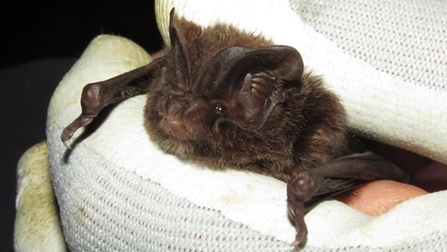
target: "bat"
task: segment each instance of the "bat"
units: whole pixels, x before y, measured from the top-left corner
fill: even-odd
[[[289,215],[296,228],[295,246],[304,246],[307,236],[307,229],[303,215],[316,204],[327,197],[351,189],[362,182],[383,179],[388,179],[405,182],[409,179],[407,173],[383,158],[367,150],[347,125],[345,112],[338,98],[324,87],[322,78],[306,71],[300,53],[293,47],[275,44],[262,36],[240,31],[231,25],[217,24],[204,28],[177,16],[172,9],[169,24],[170,46],[163,56],[146,65],[108,80],[89,84],[84,87],[81,98],[82,114],[63,130],[61,139],[66,146],[76,130],[89,124],[106,106],[140,94],[147,94],[147,101],[144,111],[145,123],[150,139],[166,152],[185,160],[192,160],[215,169],[229,168],[247,170],[274,177],[287,183],[288,209]]]

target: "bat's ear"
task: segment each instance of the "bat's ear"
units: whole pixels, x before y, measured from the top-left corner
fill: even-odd
[[[172,71],[179,81],[177,84],[189,85],[190,81],[190,73],[187,55],[183,44],[176,27],[179,20],[175,13],[175,8],[173,8],[170,13],[170,21],[169,26],[170,40],[171,46],[170,51],[173,55],[173,57],[167,57],[168,60],[172,59],[173,61],[172,63],[166,65],[173,65],[176,71]]]
[[[197,86],[200,88],[207,88],[203,83],[216,83],[213,85],[208,85],[212,90],[205,91],[225,97],[234,108],[229,111],[227,118],[245,128],[254,127],[259,130],[264,124],[271,112],[277,104],[287,101],[287,93],[284,87],[286,83],[295,82],[298,86],[304,69],[301,56],[297,50],[292,47],[286,46],[271,46],[267,47],[250,48],[242,47],[231,47],[224,50],[208,62],[205,72],[213,72],[214,74],[208,74],[201,77]]]

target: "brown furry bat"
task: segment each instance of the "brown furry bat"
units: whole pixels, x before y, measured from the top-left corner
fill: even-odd
[[[191,22],[177,18],[172,10],[170,26],[171,47],[167,54],[145,66],[108,80],[87,85],[81,94],[82,114],[63,130],[62,140],[65,144],[77,129],[90,123],[105,106],[139,94],[148,93],[147,105],[144,112],[150,137],[162,149],[183,159],[193,160],[214,168],[229,168],[249,170],[288,182],[288,195],[289,213],[297,229],[296,244],[304,244],[308,233],[303,216],[308,207],[329,196],[350,189],[361,182],[379,179],[407,180],[406,173],[379,156],[365,150],[360,142],[351,134],[347,125],[344,110],[336,96],[323,87],[321,79],[305,71],[302,59],[298,51],[292,47],[275,45],[270,40],[242,32],[230,26],[219,24],[204,29]]]

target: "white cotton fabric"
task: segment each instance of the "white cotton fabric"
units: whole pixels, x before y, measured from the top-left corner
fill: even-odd
[[[176,12],[190,20],[205,26],[220,22],[232,24],[241,29],[270,37],[278,44],[284,44],[296,47],[301,54],[307,68],[324,77],[326,85],[340,97],[347,111],[349,122],[357,134],[415,152],[447,164],[447,63],[447,1],[428,1],[406,0],[401,1],[385,0],[374,1],[362,0],[311,1],[307,0],[231,0],[225,1],[209,0],[156,0],[157,19],[164,39],[169,42],[168,33],[169,10],[176,6]]]
[[[250,173],[231,170],[220,172],[182,162],[170,155],[164,154],[150,141],[143,124],[144,95],[131,98],[106,111],[88,133],[81,129],[74,135],[72,149],[67,150],[60,141],[61,130],[80,114],[80,94],[84,84],[105,79],[148,63],[151,59],[140,47],[125,38],[103,35],[95,39],[60,84],[54,94],[49,107],[47,129],[49,160],[54,187],[60,209],[61,222],[68,248],[72,251],[293,251],[291,244],[294,238],[294,228],[287,217],[285,184],[272,178]],[[397,108],[380,102],[388,99],[382,97],[394,92],[396,103],[403,103],[404,94],[418,90],[421,101],[429,100],[427,90],[433,91],[433,102],[445,93],[428,88],[423,84],[412,84],[391,74],[379,71],[369,63],[344,51],[323,32],[325,24],[307,20],[297,4],[292,10],[288,1],[249,0],[207,1],[189,0],[187,5],[184,1],[156,1],[161,28],[165,27],[167,14],[173,5],[177,12],[202,24],[216,20],[236,22],[243,21],[242,28],[261,32],[273,37],[278,41],[296,46],[313,69],[324,75],[329,87],[339,94],[347,107],[351,123],[358,131],[377,138],[401,144],[442,160],[441,154],[445,147],[441,113],[436,114],[440,128],[428,128],[430,133],[414,136],[410,132],[421,127],[421,117],[434,124],[435,118],[428,117],[413,104],[415,116],[408,115]],[[306,251],[441,251],[447,247],[447,219],[444,214],[447,207],[447,190],[415,198],[400,204],[387,213],[377,217],[369,217],[336,201],[325,201],[305,216],[309,232]],[[281,34],[278,24],[286,21],[288,26]],[[386,84],[377,84],[378,79],[391,81]],[[392,124],[386,118],[394,118]],[[384,124],[378,126],[375,119]],[[376,107],[361,107],[372,104]],[[229,9],[236,4],[238,8]]]
[[[64,238],[62,234],[61,224],[59,220],[57,206],[51,181],[50,172],[48,168],[48,154],[46,142],[42,142],[33,146],[24,153],[20,159],[17,166],[17,182],[16,213],[14,227],[14,251],[18,252],[39,251],[55,251],[62,252],[66,251]]]

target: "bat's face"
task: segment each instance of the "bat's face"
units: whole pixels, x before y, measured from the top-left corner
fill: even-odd
[[[228,115],[233,113],[234,106],[229,99],[221,95],[204,92],[197,92],[189,88],[188,85],[178,85],[179,82],[168,77],[163,78],[162,82],[167,81],[164,86],[153,90],[148,96],[147,115],[149,124],[156,128],[158,132],[166,137],[181,141],[192,141],[219,135],[219,125],[226,121]],[[170,75],[173,73],[165,73]]]
[[[243,47],[230,45],[211,54],[207,59],[202,59],[200,63],[190,62],[190,58],[201,59],[196,55],[191,55],[199,52],[185,46],[175,27],[175,22],[171,22],[170,29],[171,49],[163,58],[163,65],[149,90],[146,116],[148,120],[148,126],[152,139],[158,142],[166,151],[180,155],[187,151],[184,146],[180,147],[180,143],[188,143],[208,145],[213,144],[217,141],[228,141],[228,137],[238,138],[237,131],[259,131],[266,123],[275,107],[287,101],[288,93],[285,86],[290,82],[299,83],[303,70],[303,64],[300,54],[293,48],[284,46]]]

